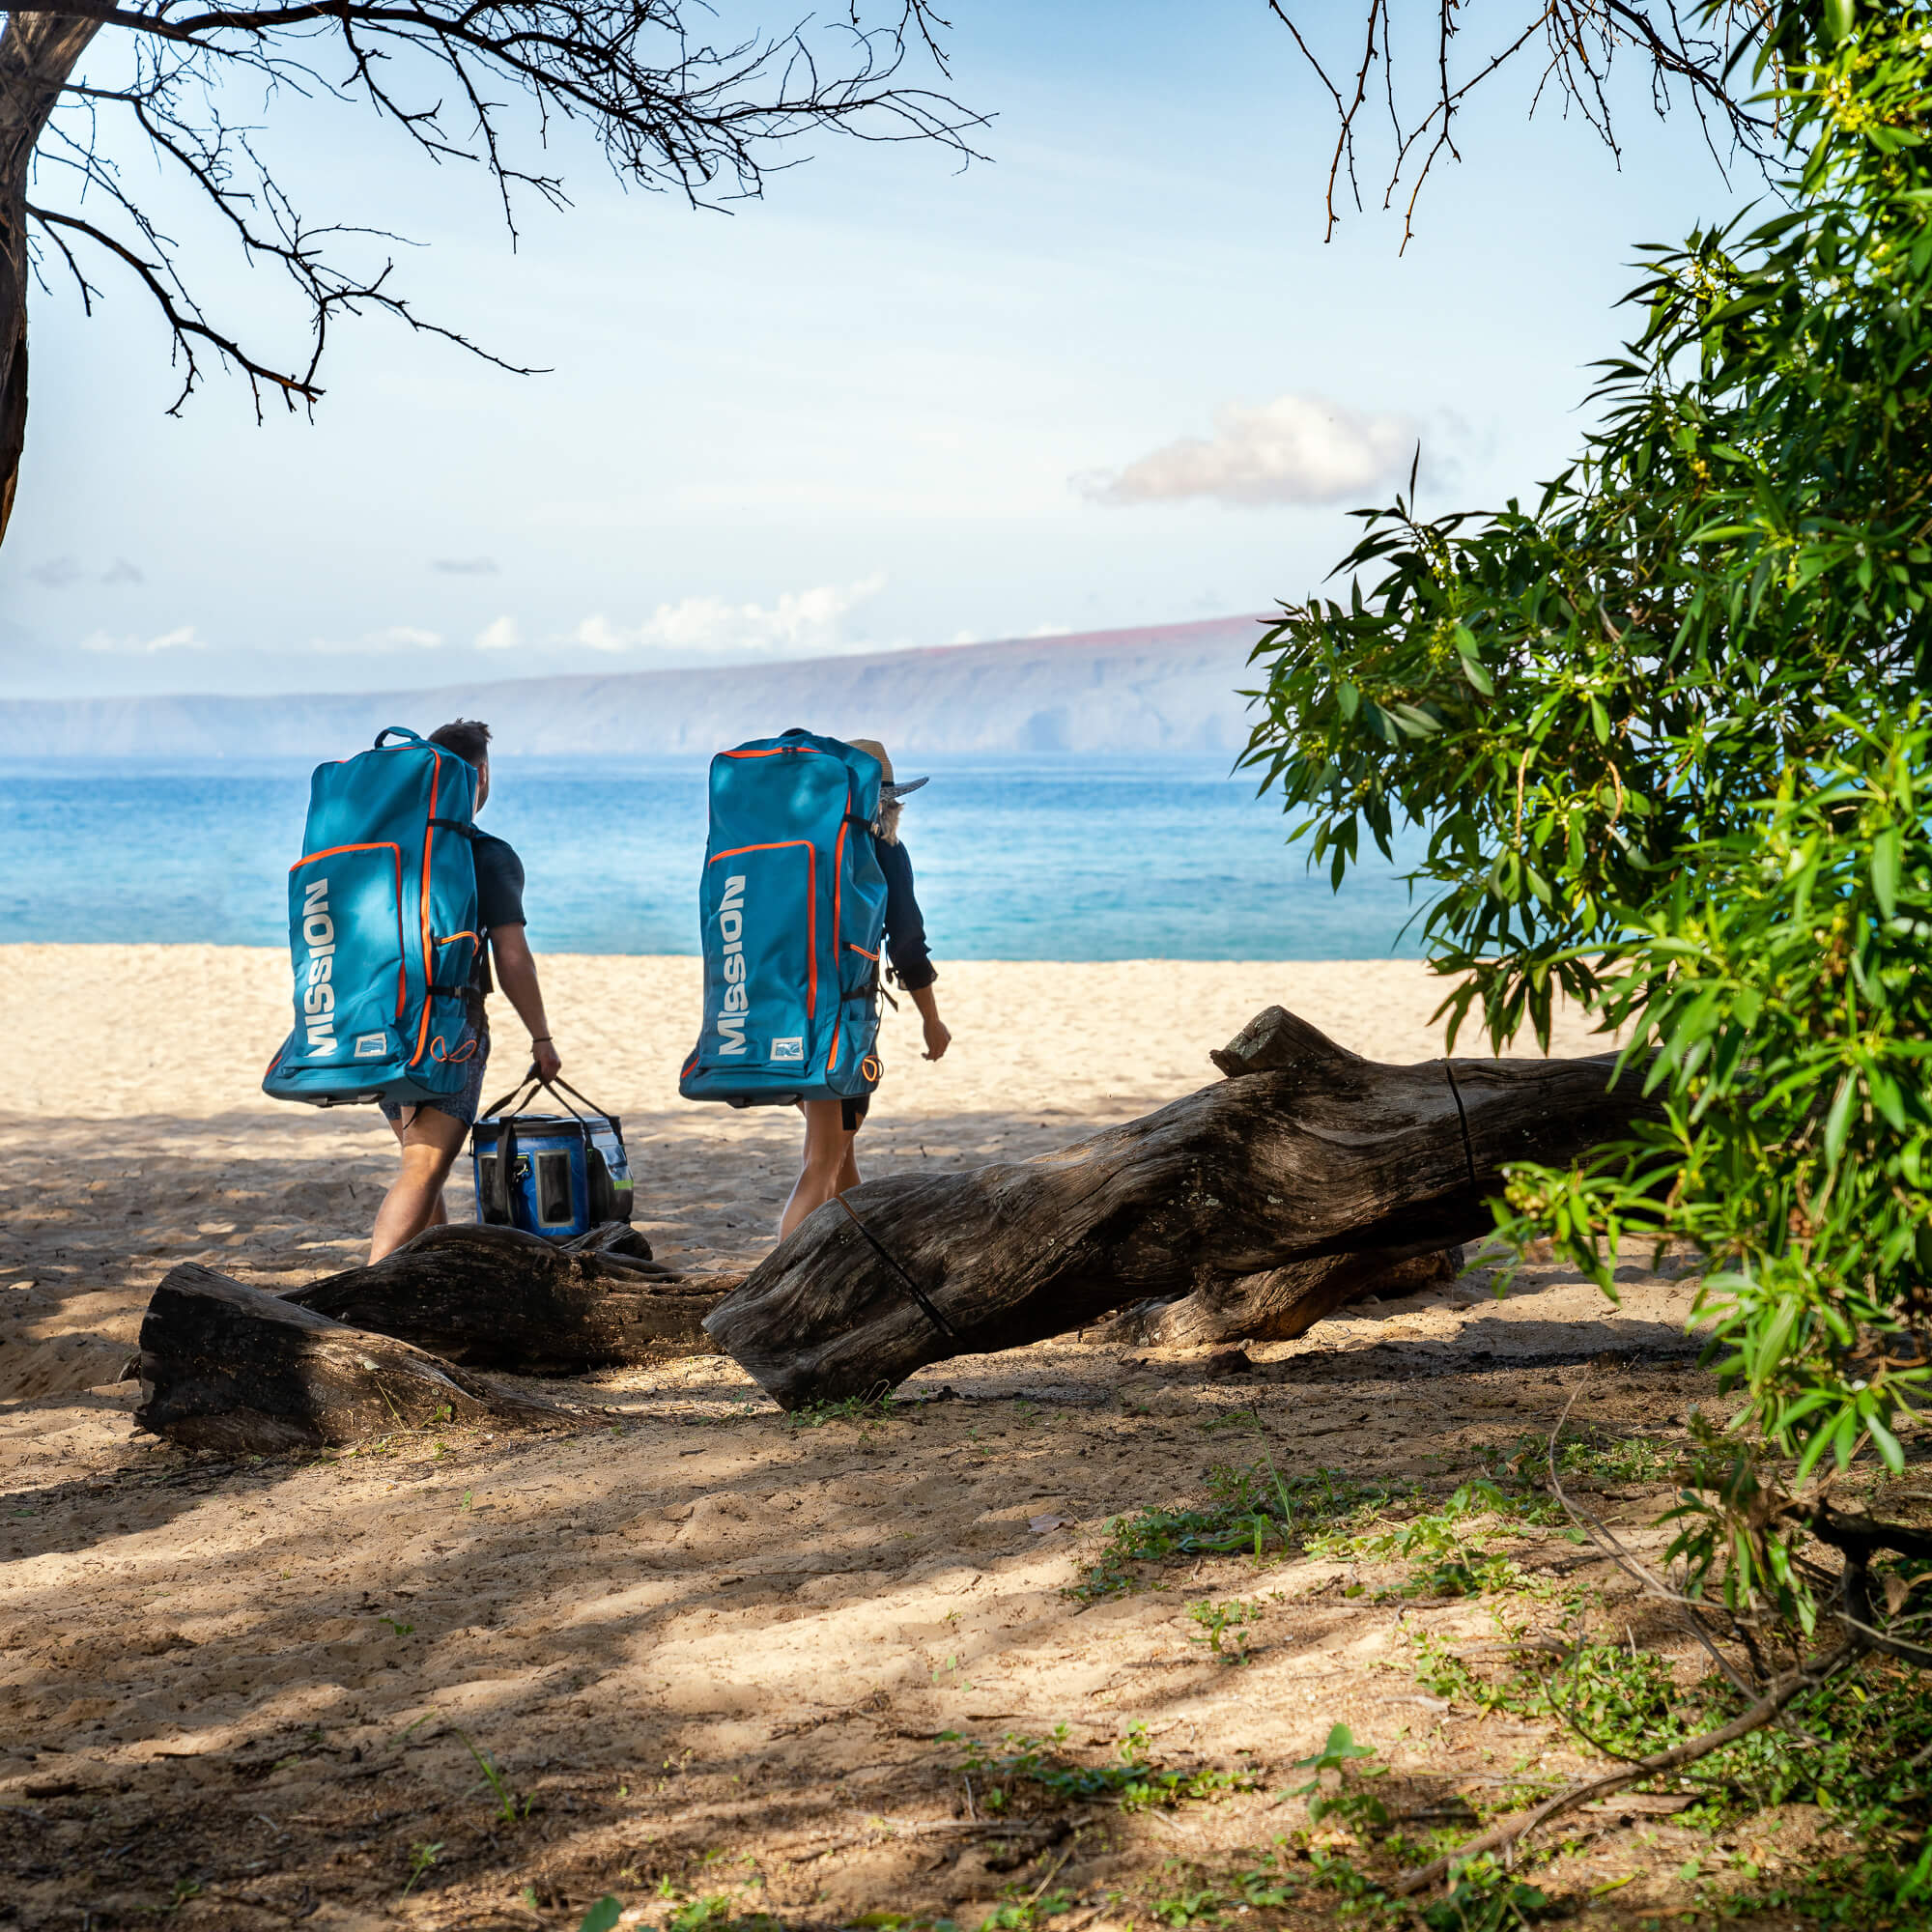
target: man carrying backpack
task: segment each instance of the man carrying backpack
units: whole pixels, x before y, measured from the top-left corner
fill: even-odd
[[[529,1032],[533,1064],[543,1079],[554,1078],[562,1065],[551,1036],[533,958],[527,945],[523,898],[526,870],[509,843],[478,830],[472,838],[481,946],[466,998],[465,1031],[448,1057],[467,1065],[468,1079],[459,1093],[417,1105],[381,1102],[400,1145],[401,1168],[379,1209],[372,1236],[370,1262],[380,1261],[428,1227],[447,1222],[441,1189],[478,1110],[491,1042],[484,999],[492,989],[490,962],[494,959],[496,980]],[[457,720],[430,734],[429,743],[445,748],[476,772],[474,806],[480,811],[490,792],[489,726],[476,721]]]

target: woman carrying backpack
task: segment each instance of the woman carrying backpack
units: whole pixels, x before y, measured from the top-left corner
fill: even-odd
[[[882,768],[881,805],[874,848],[888,890],[885,923],[885,950],[892,971],[922,1015],[925,1060],[937,1061],[946,1053],[952,1035],[940,1016],[933,987],[937,975],[930,959],[910,859],[897,834],[904,797],[928,781],[923,777],[897,784],[886,748],[873,739],[856,738],[845,741],[875,758]],[[817,1208],[861,1183],[855,1157],[856,1135],[867,1113],[870,1098],[800,1101],[806,1131],[800,1173],[783,1212],[779,1233],[781,1240]]]

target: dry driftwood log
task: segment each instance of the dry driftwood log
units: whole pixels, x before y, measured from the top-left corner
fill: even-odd
[[[518,1426],[570,1421],[571,1411],[519,1395],[394,1340],[347,1327],[283,1297],[244,1286],[191,1262],[174,1267],[154,1293],[141,1330],[142,1405],[135,1415],[137,1425],[187,1447],[257,1454],[347,1443],[398,1429],[482,1422]]]
[[[643,1363],[674,1355],[717,1351],[701,1325],[703,1317],[737,1281],[684,1277],[651,1259],[645,1237],[621,1224],[608,1224],[561,1247],[513,1228],[486,1226],[433,1227],[373,1266],[356,1268],[287,1292],[284,1299],[358,1328],[410,1342],[453,1363],[530,1374],[570,1374],[604,1366]]]
[[[923,1365],[957,1354],[1009,1349],[1079,1327],[1141,1298],[1204,1294],[1211,1300],[1298,1263],[1374,1251],[1385,1264],[1435,1252],[1487,1232],[1503,1164],[1527,1158],[1561,1164],[1621,1132],[1645,1108],[1634,1072],[1612,1090],[1613,1055],[1575,1060],[1448,1060],[1399,1067],[1362,1060],[1277,1007],[1262,1014],[1214,1060],[1230,1077],[1141,1119],[1038,1159],[952,1174],[896,1176],[865,1184],[845,1198],[864,1229],[836,1201],[812,1215],[705,1319],[708,1331],[785,1407],[891,1387]]]
[[[1100,1331],[1101,1339],[1154,1346],[1202,1346],[1247,1340],[1294,1339],[1326,1316],[1370,1295],[1391,1299],[1435,1285],[1448,1285],[1463,1269],[1463,1249],[1455,1248],[1393,1259],[1380,1250],[1325,1256],[1250,1276],[1211,1282],[1180,1298],[1141,1304],[1115,1318]]]

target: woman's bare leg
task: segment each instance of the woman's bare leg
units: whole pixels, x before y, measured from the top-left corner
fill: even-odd
[[[806,1133],[801,1171],[781,1217],[780,1235],[781,1240],[813,1211],[860,1181],[854,1152],[855,1132],[846,1132],[842,1120],[842,1102],[835,1099],[800,1102],[800,1110],[805,1118]]]

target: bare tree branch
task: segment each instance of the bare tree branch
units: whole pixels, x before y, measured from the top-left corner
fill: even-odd
[[[1756,1],[1705,7],[1690,0],[1692,27],[1676,0],[1529,0],[1490,51],[1477,54],[1464,78],[1458,77],[1453,46],[1463,28],[1463,0],[1431,0],[1404,14],[1402,40],[1427,32],[1431,43],[1429,93],[1406,114],[1396,75],[1397,0],[1365,0],[1365,52],[1350,98],[1337,85],[1302,24],[1323,19],[1313,7],[1291,0],[1266,0],[1333,103],[1338,126],[1327,175],[1325,239],[1331,239],[1338,219],[1335,194],[1344,180],[1359,211],[1357,123],[1367,100],[1370,70],[1379,58],[1392,128],[1393,155],[1381,203],[1388,210],[1406,181],[1403,246],[1412,238],[1417,202],[1439,158],[1460,159],[1453,125],[1471,95],[1540,40],[1546,60],[1534,91],[1531,113],[1551,88],[1619,155],[1608,89],[1618,57],[1625,52],[1647,64],[1655,110],[1665,113],[1673,85],[1684,91],[1721,167],[1720,142],[1761,160],[1775,123],[1734,88],[1733,75],[1750,46],[1763,47],[1773,25],[1770,10]]]
[[[943,81],[942,19],[927,0],[887,0],[868,27],[855,0],[828,26],[714,44],[688,30],[688,0],[303,0],[228,7],[176,0],[30,0],[0,13],[0,534],[4,534],[25,430],[25,298],[43,246],[67,266],[89,314],[99,292],[79,264],[75,244],[99,249],[132,275],[156,304],[185,379],[174,411],[197,388],[210,356],[249,382],[259,414],[268,394],[312,409],[331,327],[341,317],[380,311],[517,374],[531,370],[483,348],[459,328],[421,318],[392,287],[394,260],[357,262],[361,242],[399,241],[377,226],[305,220],[259,143],[283,96],[358,105],[393,127],[430,160],[474,163],[493,184],[514,246],[520,198],[567,207],[561,175],[516,157],[526,144],[547,151],[569,125],[586,130],[620,182],[713,207],[760,193],[769,173],[795,164],[805,138],[829,129],[868,141],[931,141],[966,159],[981,117],[904,74],[912,55],[930,58]],[[301,355],[269,353],[213,320],[191,291],[184,246],[166,230],[147,181],[123,172],[139,154],[152,154],[254,263],[281,270],[308,337]]]

